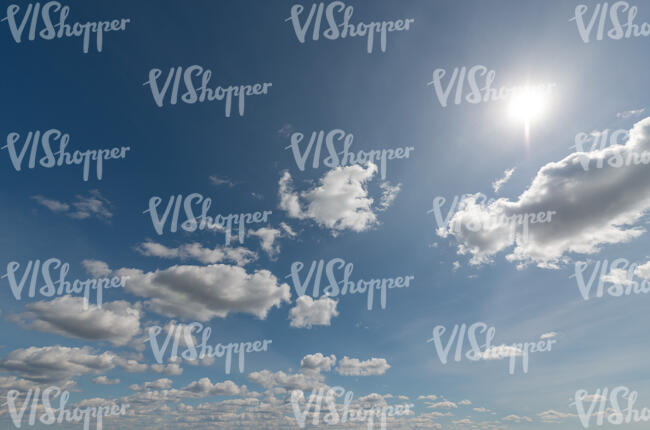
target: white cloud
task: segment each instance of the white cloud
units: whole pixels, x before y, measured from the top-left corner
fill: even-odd
[[[557,333],[553,331],[550,332],[546,333],[545,333],[540,336],[540,339],[549,339],[553,338],[557,336]]]
[[[287,172],[283,174],[279,182],[280,208],[287,211],[289,217],[314,220],[318,225],[330,229],[334,233],[348,229],[357,232],[368,230],[378,222],[372,207],[373,199],[369,197],[366,186],[377,171],[377,167],[370,163],[365,167],[358,165],[353,165],[335,168],[327,172],[320,180],[318,185],[299,194],[293,191],[291,175]]]
[[[421,395],[416,399],[421,400],[425,400],[434,401],[438,399],[438,396],[434,395]]]
[[[259,238],[261,242],[261,248],[271,257],[275,257],[280,251],[280,246],[277,244],[275,244],[276,239],[282,236],[282,232],[277,229],[266,227],[262,227],[256,230],[249,230],[248,234]]]
[[[288,236],[292,238],[296,236],[296,234],[290,226],[284,222],[282,222],[281,221],[280,226],[285,232]]]
[[[401,183],[393,186],[387,181],[380,183],[380,186],[382,192],[377,210],[380,211],[384,211],[388,209],[391,205],[394,200],[397,196],[401,189]]]
[[[194,381],[181,389],[201,396],[212,395],[234,396],[240,394],[242,389],[245,389],[245,386],[241,388],[231,381],[229,380],[219,383],[212,384],[209,378],[205,377],[198,381]]]
[[[33,200],[52,211],[58,213],[63,213],[72,218],[77,219],[87,219],[93,217],[107,222],[113,215],[109,208],[111,204],[107,199],[103,197],[99,191],[95,189],[90,191],[88,196],[79,195],[75,196],[76,200],[69,204],[55,200],[39,195],[32,196]]]
[[[300,365],[302,371],[313,371],[317,372],[324,371],[330,371],[332,367],[336,364],[336,356],[333,354],[328,357],[321,354],[323,353],[307,354],[301,361]]]
[[[146,370],[147,366],[131,360],[125,360],[113,353],[107,351],[97,355],[90,347],[67,347],[56,345],[52,346],[21,348],[11,351],[0,362],[0,369],[17,374],[25,379],[43,383],[64,381],[73,377],[95,373],[104,373],[118,365],[129,372]]]
[[[435,409],[441,408],[442,409],[448,409],[457,408],[457,406],[455,403],[448,400],[444,400],[436,403],[432,403],[428,405],[428,408]]]
[[[290,310],[289,314],[291,322],[289,326],[300,328],[310,328],[314,325],[323,325],[330,326],[332,317],[336,317],[339,313],[336,309],[338,302],[332,299],[327,296],[323,296],[317,300],[314,300],[306,294],[297,298],[295,307]]]
[[[495,360],[514,357],[520,356],[524,353],[519,348],[503,344],[498,346],[493,346],[487,349],[481,354],[481,358],[485,360]]]
[[[97,384],[106,385],[115,385],[120,383],[120,379],[110,379],[105,376],[98,376],[100,377],[93,378],[92,381]]]
[[[68,204],[51,199],[45,197],[40,195],[36,195],[31,197],[34,200],[38,203],[47,208],[53,212],[66,212],[71,208]]]
[[[224,185],[230,187],[232,187],[236,185],[234,182],[227,178],[222,178],[215,175],[211,175],[209,178],[212,184],[218,187]]]
[[[634,274],[640,278],[650,280],[650,261],[646,263],[641,265],[640,265],[635,269]]]
[[[126,345],[140,330],[140,322],[141,312],[138,304],[133,305],[125,301],[116,301],[103,304],[101,308],[91,304],[84,310],[85,298],[68,296],[66,295],[50,301],[40,301],[27,304],[26,308],[30,311],[20,315],[29,323],[29,327],[36,330],[80,339],[95,340],[106,340],[117,346]]]
[[[592,254],[599,252],[603,245],[627,242],[642,235],[646,230],[635,225],[650,208],[650,169],[644,164],[615,167],[609,164],[609,160],[627,160],[630,153],[638,154],[650,150],[650,117],[635,124],[625,145],[615,145],[586,153],[582,152],[574,153],[557,162],[548,163],[540,169],[529,188],[514,201],[502,198],[488,204],[478,201],[478,195],[467,197],[446,228],[438,230],[441,236],[453,235],[458,243],[458,253],[472,255],[471,264],[481,264],[491,262],[494,255],[513,246],[514,250],[505,258],[522,266],[531,263],[536,263],[539,267],[556,268],[567,259],[569,253]],[[555,211],[550,222],[529,224],[528,241],[519,234],[513,238],[507,225],[500,225],[471,231],[466,227],[469,221],[487,221],[496,219],[501,215],[510,216],[536,213]],[[602,168],[597,168],[595,162],[599,159],[605,159]],[[580,162],[590,161],[589,169],[585,170]],[[455,223],[461,226],[458,232],[453,229]]]
[[[165,269],[146,273],[138,269],[121,269],[116,272],[119,276],[131,276],[125,287],[128,292],[149,299],[145,302],[150,309],[157,313],[170,317],[178,317],[194,319],[200,321],[207,321],[217,317],[224,318],[231,312],[238,312],[252,314],[264,320],[272,307],[279,307],[284,302],[290,302],[290,287],[285,283],[280,284],[275,276],[267,270],[257,270],[249,274],[242,267],[219,264],[207,265],[209,266],[176,265]]]
[[[519,416],[512,414],[503,418],[502,421],[511,421],[516,423],[525,422],[532,422],[532,419],[526,416]]]
[[[636,116],[640,116],[645,110],[645,108],[640,108],[642,109],[631,110],[620,112],[616,114],[617,119],[618,118],[628,118]]]
[[[110,276],[111,271],[107,263],[101,261],[85,259],[81,262],[87,272],[96,278]]]
[[[373,358],[364,361],[354,358],[349,358],[346,356],[340,360],[339,364],[336,370],[339,374],[349,376],[358,376],[381,375],[385,373],[390,367],[386,360],[382,358]]]
[[[175,376],[181,375],[183,372],[183,370],[178,363],[169,363],[165,366],[160,364],[152,364],[151,367],[152,371],[168,375]]]
[[[515,168],[511,168],[504,171],[504,175],[503,177],[499,179],[494,181],[492,184],[493,189],[495,193],[498,193],[500,189],[505,183],[509,181],[515,170]]]
[[[257,257],[256,253],[245,248],[241,247],[234,248],[221,246],[217,245],[214,249],[205,248],[198,242],[184,244],[176,248],[170,248],[155,242],[148,240],[137,245],[135,249],[140,253],[146,256],[151,256],[170,259],[174,258],[182,260],[193,259],[205,264],[211,264],[225,262],[231,262],[242,266],[254,261]]]
[[[304,374],[303,373],[291,374],[287,374],[283,371],[273,372],[267,370],[263,370],[258,372],[253,372],[248,375],[249,380],[262,386],[268,389],[275,387],[281,387],[288,391],[297,390],[307,391],[319,388],[324,387],[322,375],[313,372]]]

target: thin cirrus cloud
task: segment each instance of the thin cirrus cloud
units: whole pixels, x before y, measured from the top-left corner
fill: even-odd
[[[99,190],[94,190],[90,191],[88,196],[79,195],[75,196],[75,200],[70,203],[61,202],[41,195],[35,195],[31,197],[36,202],[53,212],[65,214],[71,218],[80,220],[94,218],[104,221],[109,221],[113,216],[111,209],[111,204],[109,200],[102,196]]]
[[[217,245],[214,249],[207,248],[197,242],[183,244],[177,247],[173,248],[148,240],[135,246],[136,251],[143,255],[169,259],[192,260],[196,260],[202,263],[211,264],[225,262],[231,262],[241,266],[245,265],[257,259],[257,253],[242,247],[232,248]]]
[[[470,264],[478,265],[491,262],[497,253],[512,249],[506,260],[516,263],[521,267],[533,263],[543,268],[557,268],[566,261],[569,253],[586,254],[595,254],[605,245],[624,243],[640,237],[646,230],[636,224],[650,208],[650,170],[643,164],[614,167],[606,161],[612,159],[627,160],[630,154],[639,154],[650,150],[650,117],[635,124],[625,145],[616,145],[587,153],[574,153],[557,162],[551,162],[541,168],[527,190],[514,201],[502,198],[489,204],[479,203],[477,195],[466,197],[446,228],[437,230],[442,237],[453,236],[458,244],[458,253],[471,255]],[[511,238],[509,226],[503,224],[473,231],[465,227],[471,222],[485,225],[501,216],[522,215],[549,211],[556,211],[550,222],[529,225],[528,239],[523,241],[521,234]],[[601,167],[597,167],[596,160],[605,158],[606,162]],[[586,171],[582,166],[587,160],[590,166]],[[462,227],[456,231],[452,227],[457,223]]]

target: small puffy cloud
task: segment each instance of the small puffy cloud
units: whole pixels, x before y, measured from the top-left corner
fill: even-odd
[[[258,237],[261,243],[261,248],[271,257],[275,257],[280,251],[280,246],[275,243],[277,238],[282,237],[282,232],[278,229],[271,228],[267,227],[262,227],[256,230],[249,230],[248,234],[251,236]]]
[[[135,384],[129,386],[129,390],[130,389],[134,391],[151,390],[158,390],[167,389],[171,388],[172,384],[171,380],[167,378],[162,378],[157,380],[143,383],[142,386]]]
[[[178,363],[168,363],[167,365],[155,364],[151,364],[151,370],[157,373],[159,373],[173,376],[177,376],[183,374],[183,370]]]
[[[541,421],[548,423],[556,423],[570,417],[574,417],[577,415],[557,411],[553,410],[548,410],[537,414]]]
[[[105,376],[99,376],[97,377],[92,379],[93,382],[97,384],[106,385],[115,385],[120,383],[120,379],[110,379]]]
[[[321,325],[330,326],[332,318],[338,316],[338,312],[336,309],[338,302],[327,296],[323,296],[317,300],[313,300],[310,296],[304,295],[297,298],[295,307],[290,310],[289,314],[291,327],[304,328],[310,328],[314,325]]]
[[[321,353],[307,354],[301,361],[300,365],[302,371],[312,371],[316,372],[325,371],[330,371],[332,367],[336,364],[336,358],[334,354],[330,355],[329,357],[325,356]]]
[[[354,358],[349,358],[346,356],[340,360],[339,364],[336,370],[339,374],[347,376],[358,376],[381,375],[385,373],[390,367],[386,360],[382,358],[373,358],[364,361]]]
[[[459,407],[455,404],[455,403],[448,400],[442,400],[444,401],[429,404],[427,408],[436,409],[450,409]]]
[[[288,391],[299,390],[304,391],[308,391],[322,387],[326,387],[323,383],[323,376],[315,372],[291,374],[287,374],[282,371],[272,372],[268,370],[264,370],[257,372],[253,372],[248,375],[249,380],[262,386],[267,389],[276,387],[280,387]]]
[[[205,264],[210,264],[226,262],[231,262],[241,266],[245,265],[255,260],[257,257],[256,253],[245,248],[241,247],[234,248],[222,246],[217,246],[213,249],[206,248],[197,242],[185,244],[175,248],[171,248],[149,240],[135,246],[135,249],[143,255],[169,259],[177,259],[184,260],[193,259]]]
[[[650,280],[650,261],[646,263],[641,265],[640,265],[635,269],[634,274],[639,277],[643,279]]]
[[[217,317],[224,318],[230,313],[246,313],[264,320],[272,307],[279,307],[284,302],[290,302],[290,287],[285,283],[280,284],[275,276],[267,270],[257,270],[249,273],[242,267],[219,264],[213,264],[206,266],[177,265],[161,270],[146,273],[138,269],[121,269],[115,272],[120,276],[130,276],[129,281],[125,287],[128,292],[148,299],[145,303],[152,311],[170,317],[181,317],[205,322]]]
[[[65,295],[50,301],[40,301],[26,304],[27,312],[20,315],[31,329],[80,339],[93,340],[106,340],[117,346],[126,345],[140,330],[140,321],[141,313],[139,304],[134,305],[125,301],[119,301],[104,303],[101,308],[96,305],[87,305],[85,298]]]
[[[377,171],[377,167],[369,162],[366,167],[355,165],[335,168],[329,171],[320,179],[319,184],[308,190],[298,193],[293,191],[292,179],[290,173],[285,170],[279,182],[280,208],[287,211],[289,217],[300,219],[310,219],[335,233],[348,229],[357,232],[365,231],[377,224],[377,218],[373,206],[373,199],[368,196],[367,184],[373,177]],[[384,204],[380,203],[380,207],[386,207],[397,191],[385,185],[384,190]]]
[[[109,276],[112,272],[109,267],[107,263],[101,261],[95,260],[86,259],[81,262],[87,272],[91,275],[97,278]]]
[[[532,422],[532,419],[526,416],[519,416],[512,414],[502,418],[502,421],[506,421],[507,422],[509,421],[517,423],[526,422]]]
[[[423,400],[434,401],[438,399],[438,396],[434,395],[421,395],[416,399],[421,400]]]
[[[213,395],[224,396],[235,396],[240,394],[246,387],[239,387],[233,382],[229,380],[222,382],[212,384],[209,378],[205,377],[197,381],[195,381],[181,389],[201,396]]]

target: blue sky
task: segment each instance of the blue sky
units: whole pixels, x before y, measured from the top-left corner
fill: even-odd
[[[333,367],[315,377],[319,383],[344,386],[358,398],[374,393],[394,396],[381,401],[396,403],[400,394],[415,404],[415,416],[396,425],[406,428],[573,428],[580,425],[570,401],[576,391],[623,385],[639,392],[638,408],[650,404],[650,382],[647,377],[647,295],[583,299],[573,277],[575,261],[624,259],[642,265],[650,260],[645,229],[650,208],[647,167],[605,168],[588,176],[563,167],[545,176],[539,171],[555,161],[576,167],[572,146],[576,133],[607,129],[648,130],[644,112],[616,115],[647,107],[647,37],[583,42],[572,19],[578,2],[493,1],[489,2],[348,1],[354,8],[353,22],[414,18],[411,30],[389,33],[386,52],[367,53],[364,38],[299,42],[288,19],[293,1],[164,2],[159,5],[121,1],[97,3],[69,1],[71,22],[130,18],[125,31],[105,33],[102,52],[84,52],[78,38],[14,42],[6,21],[0,22],[0,48],[6,60],[0,85],[4,100],[3,134],[54,129],[70,134],[70,150],[130,146],[126,159],[105,161],[102,180],[83,181],[80,166],[14,170],[6,149],[0,152],[3,186],[0,190],[0,262],[20,262],[54,257],[70,263],[69,279],[88,279],[82,260],[104,261],[114,274],[129,268],[147,272],[171,270],[176,265],[194,266],[200,278],[211,263],[239,267],[235,262],[160,257],[163,251],[143,252],[142,243],[154,242],[172,250],[196,242],[205,250],[223,249],[224,234],[206,231],[156,234],[147,210],[150,197],[197,193],[212,199],[211,215],[273,210],[269,224],[252,224],[248,229],[269,228],[279,252],[267,253],[258,237],[249,236],[241,246],[255,253],[256,259],[242,266],[247,274],[267,270],[275,277],[266,293],[289,285],[290,299],[264,302],[265,318],[238,309],[202,320],[178,313],[178,302],[159,311],[141,278],[123,290],[106,290],[104,302],[122,301],[140,313],[130,341],[117,346],[106,333],[125,336],[98,324],[82,338],[65,324],[86,324],[72,314],[51,316],[45,297],[14,299],[7,278],[0,279],[3,325],[0,365],[3,392],[22,381],[29,387],[44,364],[35,359],[22,371],[8,365],[13,352],[45,347],[92,348],[92,354],[109,353],[147,366],[145,371],[126,372],[123,365],[52,376],[52,385],[74,380],[73,400],[101,398],[136,404],[134,415],[105,422],[105,428],[219,428],[215,421],[190,422],[180,406],[212,405],[233,398],[256,399],[255,419],[265,407],[292,417],[286,408],[287,384],[261,386],[250,373],[265,371],[304,375],[300,362],[308,354],[336,355],[338,366],[345,356],[362,361],[382,358],[390,367],[366,376],[342,374]],[[369,166],[299,170],[288,147],[291,133],[304,133],[306,143],[313,131],[336,129],[354,134],[353,150],[414,147],[409,159],[389,161],[386,181],[400,189],[385,211],[380,208],[383,180],[376,175],[357,184],[363,197],[375,199],[368,211],[377,219],[369,226],[339,229],[326,225],[347,204],[332,198],[308,208],[309,190],[315,190],[329,174],[345,181]],[[431,210],[433,198],[478,193],[507,201],[512,212],[545,203],[562,215],[534,232],[524,268],[505,258],[515,247],[506,246],[475,265],[459,246],[486,248],[500,240],[492,236],[438,235]],[[353,280],[414,275],[410,288],[389,290],[386,309],[366,310],[365,295],[338,295],[336,314],[310,327],[291,327],[290,313],[299,298],[289,276],[292,263],[337,258],[354,264]],[[156,374],[151,349],[142,340],[147,326],[201,321],[212,328],[212,343],[272,339],[270,352],[247,355],[245,372],[225,375],[221,359],[209,366],[180,364],[182,375]],[[482,65],[496,72],[495,87],[555,82],[544,115],[532,124],[529,142],[524,141],[523,125],[507,118],[508,101],[441,106],[431,85],[433,70]],[[553,351],[531,355],[530,372],[508,375],[507,359],[441,363],[430,340],[433,326],[481,322],[496,327],[496,344],[538,340],[542,334],[555,333]],[[246,97],[245,115],[224,116],[222,102],[156,106],[147,82],[150,69],[193,65],[213,70],[210,87],[271,82],[268,95]],[[171,396],[170,389],[181,389],[207,376],[213,384],[229,380],[255,394]],[[145,402],[130,386],[169,377],[172,386],[158,390],[164,400]],[[302,212],[295,214],[282,201],[282,195],[299,196]],[[496,195],[490,185],[512,167],[516,171]],[[557,268],[549,268],[536,251],[556,253]],[[172,410],[152,421],[148,407],[159,408],[165,402]],[[576,252],[558,242],[594,245],[588,252]],[[650,19],[650,10],[640,2],[637,23]],[[111,386],[92,382],[98,375],[121,381]],[[287,423],[261,420],[259,428],[279,428]],[[199,294],[188,297],[187,309],[202,305]],[[288,173],[294,191],[280,188],[280,180]],[[648,134],[637,132],[636,143],[648,147]],[[615,234],[609,230],[621,217],[629,219]],[[548,194],[536,194],[545,187],[532,181],[546,178]],[[206,283],[218,292],[230,285]],[[447,399],[458,407],[434,406]],[[52,202],[69,207],[51,211]],[[12,426],[5,410],[0,420]],[[320,213],[330,204],[334,215]],[[418,396],[438,396],[428,403]],[[212,177],[230,181],[216,185]]]

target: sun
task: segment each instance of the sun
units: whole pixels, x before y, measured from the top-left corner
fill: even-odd
[[[540,118],[546,110],[548,99],[546,92],[537,87],[527,86],[514,93],[510,100],[509,109],[509,114],[512,119],[522,122],[527,126],[535,120]]]

